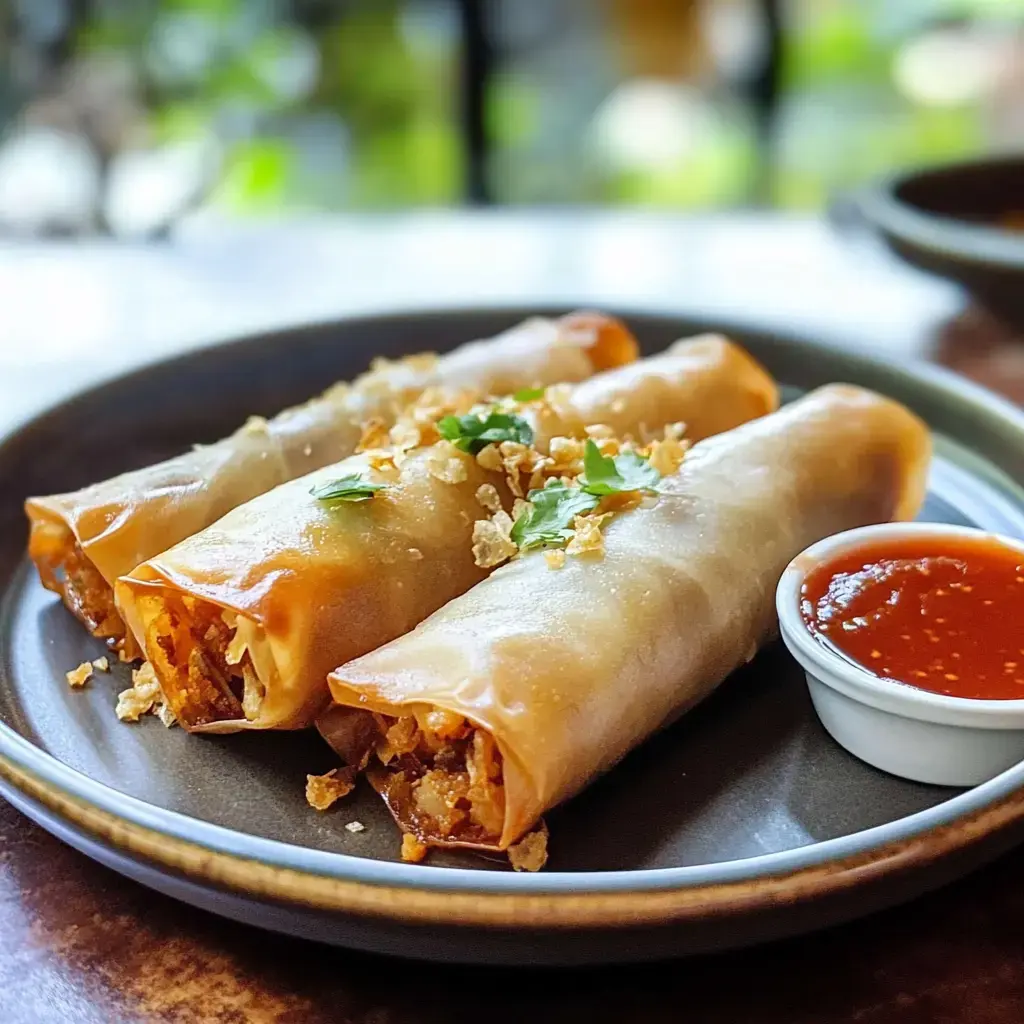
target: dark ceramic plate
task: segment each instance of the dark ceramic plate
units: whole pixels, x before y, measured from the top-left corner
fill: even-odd
[[[899,175],[870,188],[855,199],[852,208],[871,225],[897,254],[920,268],[944,276],[966,287],[984,306],[1014,323],[1024,326],[1024,156],[999,158],[948,166]],[[1011,231],[1004,221],[1011,214],[1018,220],[1017,228]]]
[[[26,494],[68,489],[220,437],[251,413],[272,413],[364,368],[371,356],[450,346],[514,323],[523,311],[442,313],[356,320],[260,336],[163,363],[85,393],[11,434],[0,446],[0,788],[11,801],[66,841],[128,876],[210,910],[263,926],[354,947],[427,958],[516,963],[609,962],[661,957],[745,944],[832,924],[905,899],[961,874],[999,853],[1024,834],[1023,767],[964,793],[909,783],[870,768],[836,746],[817,724],[798,668],[778,645],[768,649],[694,713],[631,755],[620,767],[550,817],[553,854],[548,871],[523,876],[466,855],[438,855],[429,867],[396,863],[397,831],[369,790],[325,816],[303,804],[304,775],[331,763],[314,734],[193,738],[151,720],[129,727],[113,717],[114,694],[128,681],[121,667],[74,693],[64,684],[64,671],[102,651],[38,583],[25,561],[22,499]],[[1024,417],[997,399],[942,372],[880,363],[800,341],[738,328],[731,332],[795,390],[844,379],[880,389],[908,403],[936,429],[938,451],[925,516],[1024,536]],[[674,318],[626,314],[648,351],[713,325]],[[354,819],[367,825],[359,835],[342,827]]]

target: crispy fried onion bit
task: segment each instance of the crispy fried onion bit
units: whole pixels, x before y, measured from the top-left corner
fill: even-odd
[[[497,847],[504,826],[505,802],[501,755],[491,735],[452,711],[424,707],[399,718],[356,709],[335,707],[319,724],[325,737],[350,768],[364,769],[405,834],[402,847],[402,859],[412,862],[422,860],[430,846]],[[535,830],[508,851],[515,870],[538,870],[546,860],[546,832]]]
[[[679,468],[689,447],[683,423],[669,424],[660,435],[640,444],[630,437],[616,438],[608,427],[598,424],[586,428],[586,438],[556,436],[550,440],[546,454],[534,448],[513,441],[487,445],[476,456],[479,465],[490,472],[504,474],[506,486],[514,497],[511,514],[502,507],[497,489],[492,484],[483,484],[476,493],[477,501],[490,515],[474,523],[472,547],[475,563],[484,568],[496,567],[520,553],[512,534],[515,521],[533,507],[524,497],[555,479],[568,487],[578,486],[584,470],[584,457],[587,441],[592,439],[604,457],[633,452],[647,459],[662,477],[670,475]],[[616,514],[657,498],[640,491],[623,491],[603,496],[595,508],[574,517],[565,549],[545,552],[550,569],[560,569],[565,565],[566,555],[600,557],[604,550],[603,526]],[[548,389],[549,395],[557,389]]]

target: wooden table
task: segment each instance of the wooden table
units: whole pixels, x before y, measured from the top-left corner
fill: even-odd
[[[169,247],[153,249],[41,246],[0,248],[0,426],[96,376],[211,338],[278,323],[397,306],[532,302],[677,309],[798,328],[834,343],[942,362],[1024,403],[1024,345],[946,286],[910,272],[870,247],[840,243],[817,221],[748,216],[690,220],[637,214],[437,214],[223,230],[193,224]],[[436,1022],[708,1021],[729,1024],[952,1022],[1019,1024],[1024,1014],[1024,850],[966,880],[908,906],[835,931],[756,950],[660,966],[584,971],[518,972],[405,964],[284,939],[203,914],[132,884],[65,847],[8,806],[0,803],[0,1020],[8,1024],[105,1024],[116,1021],[426,1024]]]

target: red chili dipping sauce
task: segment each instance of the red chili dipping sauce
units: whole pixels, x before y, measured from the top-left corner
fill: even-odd
[[[995,540],[948,537],[891,539],[857,549],[811,571],[802,588],[801,612],[812,634],[875,674],[933,692],[958,697],[998,700],[1024,699],[1024,554]]]

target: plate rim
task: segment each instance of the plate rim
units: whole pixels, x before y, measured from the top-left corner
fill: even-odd
[[[1024,764],[924,810],[875,827],[790,850],[715,863],[649,869],[521,874],[395,863],[302,847],[245,833],[160,808],[95,781],[63,763],[0,722],[0,778],[107,844],[175,871],[247,894],[333,911],[344,911],[420,923],[574,928],[663,922],[731,913],[812,898],[908,867],[933,861],[1024,817]],[[95,383],[10,426],[0,436],[0,450],[17,441],[51,416],[108,388],[129,387],[133,378],[277,335],[357,328],[360,323],[487,316],[513,318],[555,310],[546,305],[413,309],[341,318],[255,332],[144,364]],[[1008,401],[940,367],[845,351],[841,353],[863,367],[930,388],[1003,422],[1024,440],[1024,413]],[[737,320],[724,323],[715,318],[717,329],[805,345],[816,344],[802,334]],[[646,307],[611,311],[625,319],[706,322],[706,312]]]

